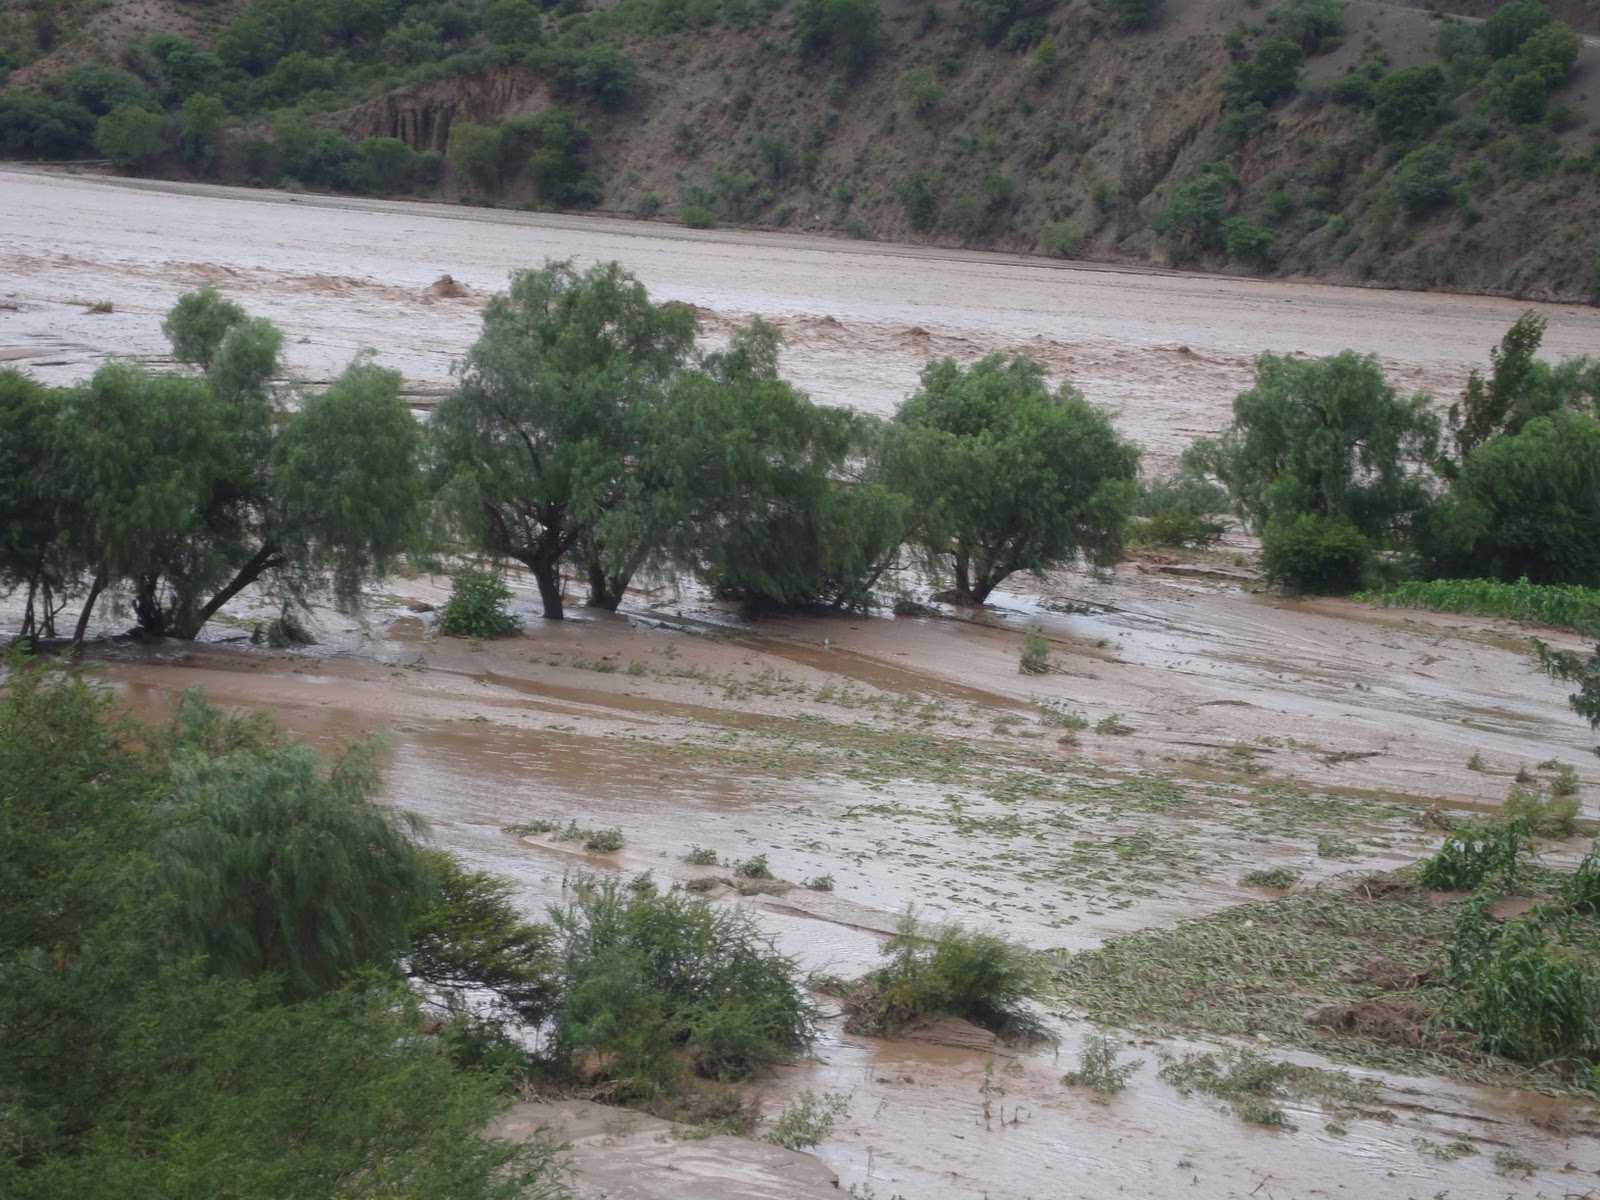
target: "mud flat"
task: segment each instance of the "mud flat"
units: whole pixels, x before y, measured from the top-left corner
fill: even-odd
[[[292,731],[327,747],[373,733],[388,738],[390,800],[427,817],[436,841],[509,878],[534,913],[588,873],[649,873],[665,887],[731,874],[682,860],[697,845],[729,864],[762,853],[789,890],[751,896],[712,882],[716,902],[743,905],[804,970],[850,976],[869,968],[909,905],[926,920],[995,930],[1060,957],[1059,990],[1042,1013],[1059,1046],[1016,1049],[946,1028],[891,1042],[848,1035],[829,1000],[815,1056],[754,1085],[769,1117],[805,1089],[848,1096],[848,1112],[815,1153],[855,1196],[925,1200],[1091,1197],[1571,1197],[1600,1190],[1596,1113],[1550,1074],[1367,1041],[1304,1018],[1309,1009],[1363,993],[1321,909],[1380,933],[1397,954],[1427,940],[1435,897],[1362,898],[1356,881],[1426,855],[1441,841],[1438,814],[1495,808],[1519,771],[1574,767],[1592,819],[1600,770],[1563,689],[1533,671],[1526,630],[1500,621],[1279,599],[1251,587],[1250,544],[1234,538],[1201,561],[1133,560],[1104,576],[1072,571],[1013,583],[981,614],[748,621],[692,593],[640,590],[619,613],[543,623],[527,582],[513,578],[525,634],[493,644],[437,638],[426,608],[443,600],[445,580],[396,577],[371,590],[360,618],[316,611],[317,646],[290,652],[249,646],[250,627],[273,610],[232,604],[198,644],[95,642],[89,667],[137,711],[155,714],[196,685],[224,705],[270,709]],[[1408,382],[1450,392],[1523,306],[1508,302],[1107,271],[768,235],[691,233],[648,225],[0,172],[0,337],[6,358],[55,381],[80,377],[108,352],[157,358],[160,316],[177,294],[209,278],[286,327],[293,368],[315,379],[367,345],[423,389],[440,386],[507,268],[554,255],[622,259],[658,293],[698,304],[712,337],[752,313],[782,321],[795,347],[789,366],[821,398],[886,412],[927,354],[1029,348],[1071,373],[1158,457],[1219,424],[1255,350],[1374,349]],[[1181,1084],[1187,1055],[1243,1050],[1269,1058],[1284,1082],[1271,1126],[1244,1120],[1229,1102]],[[1114,1027],[1124,1061],[1142,1063],[1107,1103],[1061,1081],[1096,1023]],[[572,822],[623,831],[623,849],[607,856],[509,827]],[[1549,349],[1576,354],[1599,345],[1596,313],[1552,309]],[[1050,640],[1050,674],[1018,674],[1022,636],[1035,627]],[[597,1161],[634,1127],[621,1111],[588,1142]],[[1120,990],[1094,955],[1124,951],[1140,987]],[[1287,899],[1244,878],[1272,867],[1295,877]],[[1546,862],[1574,862],[1585,841],[1543,844]],[[469,296],[434,297],[428,284],[449,271]],[[653,1132],[633,1150],[673,1171]],[[715,1175],[717,1145],[680,1159]],[[725,1162],[793,1164],[742,1149]],[[1159,968],[1194,962],[1189,983]]]
[[[1025,351],[1076,382],[1159,462],[1226,422],[1230,400],[1249,379],[1251,360],[1262,351],[1323,355],[1350,348],[1380,356],[1401,388],[1429,390],[1448,402],[1520,312],[1534,306],[1550,319],[1544,351],[1558,357],[1600,348],[1600,311],[1503,300],[1202,276],[770,233],[689,230],[659,223],[378,201],[0,168],[0,356],[52,382],[73,381],[109,353],[158,360],[167,350],[158,322],[180,293],[211,281],[286,331],[288,364],[303,377],[326,379],[364,348],[405,374],[423,403],[448,383],[451,363],[475,335],[479,305],[516,269],[551,258],[622,261],[659,297],[697,305],[710,341],[756,314],[779,324],[789,341],[785,371],[820,400],[887,414],[906,395],[929,357]],[[437,297],[429,286],[446,272],[467,290],[461,298]],[[89,317],[84,308],[104,300],[116,311]]]
[[[1199,939],[1279,937],[1272,892],[1243,882],[1248,871],[1279,867],[1299,875],[1291,897],[1346,896],[1352,881],[1414,861],[1441,840],[1427,810],[1493,808],[1519,769],[1554,759],[1578,769],[1589,817],[1600,780],[1584,729],[1565,710],[1563,689],[1533,673],[1519,630],[1503,623],[1254,596],[1232,582],[1132,561],[1105,578],[1068,571],[1012,592],[978,618],[796,618],[750,624],[692,595],[643,594],[618,613],[543,624],[531,587],[516,588],[527,633],[495,644],[437,638],[414,607],[442,599],[443,579],[394,579],[370,596],[361,621],[318,611],[319,647],[276,653],[234,644],[253,616],[242,610],[199,645],[101,643],[95,669],[140,711],[157,712],[195,685],[223,704],[272,709],[290,729],[328,746],[372,732],[390,739],[389,795],[473,864],[511,877],[530,912],[556,901],[583,874],[649,872],[663,887],[730,875],[728,864],[762,853],[790,890],[746,897],[716,885],[716,902],[744,905],[804,970],[850,976],[870,968],[908,905],[925,920],[996,930],[1065,958],[1173,930]],[[1152,996],[1147,1011],[1070,988],[1046,1008],[1059,1047],[1013,1048],[970,1037],[880,1041],[846,1034],[830,1000],[815,1056],[754,1087],[769,1118],[805,1089],[849,1096],[849,1112],[815,1154],[858,1194],[923,1198],[1107,1196],[1569,1196],[1600,1184],[1600,1125],[1584,1099],[1540,1093],[1552,1080],[1374,1047],[1297,1022],[1316,987],[1223,1022]],[[1252,1126],[1216,1098],[1179,1091],[1161,1072],[1187,1055],[1239,1047],[1310,1070],[1318,1086],[1281,1100],[1282,1127]],[[1097,1020],[1122,1027],[1123,1059],[1143,1062],[1126,1090],[1105,1103],[1061,1081]],[[623,831],[624,849],[607,856],[509,826],[570,822]],[[1052,673],[1025,677],[1016,668],[1024,629],[1037,627],[1052,641]],[[1573,862],[1584,841],[1543,845],[1547,862]],[[723,866],[686,865],[691,846],[713,849]],[[1380,912],[1403,925],[1417,909]],[[831,892],[801,885],[830,875]]]

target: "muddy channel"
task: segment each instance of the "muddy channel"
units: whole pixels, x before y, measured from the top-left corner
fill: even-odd
[[[782,881],[831,876],[834,888],[745,896],[718,887],[717,902],[743,905],[804,970],[851,976],[869,968],[906,909],[1068,954],[1227,912],[1266,895],[1240,882],[1247,871],[1286,866],[1308,885],[1412,862],[1442,837],[1425,812],[1493,808],[1519,769],[1556,760],[1578,770],[1586,817],[1600,816],[1600,766],[1560,687],[1533,671],[1525,629],[1487,620],[1374,610],[1348,601],[1288,602],[1252,587],[1250,542],[1235,536],[1202,557],[1016,581],[982,614],[747,621],[691,592],[641,590],[618,613],[542,623],[533,589],[514,579],[524,634],[490,645],[436,637],[430,623],[447,581],[424,576],[386,580],[357,618],[316,610],[317,647],[275,652],[247,642],[260,610],[233,605],[197,645],[97,642],[91,668],[136,711],[156,715],[190,686],[229,706],[271,709],[288,729],[328,748],[374,733],[387,738],[389,799],[425,817],[437,842],[510,879],[535,913],[588,873],[649,873],[664,886],[727,873],[681,861],[693,845],[733,861],[763,853]],[[619,258],[659,295],[695,302],[713,339],[754,313],[779,321],[790,338],[789,372],[820,399],[888,412],[930,354],[1026,349],[1075,379],[1159,460],[1220,425],[1256,351],[1373,350],[1408,384],[1450,395],[1523,306],[1500,301],[1063,267],[1003,258],[751,234],[698,234],[650,225],[0,172],[0,357],[55,382],[80,377],[109,353],[160,361],[159,317],[180,292],[209,279],[286,328],[294,371],[325,378],[363,346],[403,371],[423,405],[473,334],[479,302],[512,268],[548,257]],[[805,1089],[848,1096],[848,1114],[815,1153],[855,1195],[916,1200],[1087,1197],[1562,1197],[1600,1194],[1600,1125],[1584,1101],[1363,1063],[1243,1032],[1233,1043],[1372,1082],[1356,1110],[1291,1099],[1281,1128],[1247,1125],[1224,1105],[1159,1078],[1162,1062],[1205,1047],[1192,1036],[1150,1028],[1119,1035],[1141,1067],[1108,1103],[1062,1082],[1092,1026],[1067,1002],[1045,1005],[1058,1046],[1019,1050],[951,1029],[892,1043],[847,1035],[832,1002],[818,998],[826,1014],[814,1056],[754,1086],[769,1115]],[[568,821],[623,830],[624,849],[604,856],[507,826]],[[1600,313],[1552,309],[1548,349],[1559,354],[1600,348]],[[1050,639],[1052,671],[1025,677],[1016,665],[1025,629]],[[429,297],[426,286],[446,271],[471,290],[464,300]],[[1544,848],[1557,861],[1583,852],[1576,842]]]

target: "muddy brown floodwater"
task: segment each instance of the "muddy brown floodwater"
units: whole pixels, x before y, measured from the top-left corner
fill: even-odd
[[[1569,356],[1600,350],[1600,311],[1499,299],[1256,281],[769,233],[695,231],[659,223],[512,212],[0,169],[0,303],[0,355],[53,380],[71,380],[109,353],[159,359],[167,350],[158,321],[180,293],[210,281],[287,331],[290,366],[309,378],[327,378],[369,346],[425,393],[448,383],[450,366],[474,336],[479,306],[516,269],[550,258],[621,261],[659,297],[695,304],[712,341],[755,315],[777,323],[788,339],[785,371],[820,400],[887,414],[910,390],[929,357],[1025,351],[1076,382],[1161,464],[1222,423],[1258,352],[1328,354],[1349,348],[1380,356],[1398,386],[1451,398],[1520,312],[1534,306],[1549,318],[1546,352]],[[446,272],[469,291],[461,298],[436,298],[428,287]],[[84,320],[85,305],[111,301],[115,312]]]
[[[1374,610],[1346,601],[1290,602],[1250,590],[1250,543],[1235,537],[1200,561],[1133,560],[1107,576],[1071,571],[1009,585],[981,615],[744,621],[693,592],[638,591],[618,613],[544,624],[525,580],[512,578],[525,634],[488,645],[436,637],[426,608],[443,600],[444,579],[397,577],[371,589],[360,617],[314,612],[319,645],[290,653],[250,647],[247,632],[268,611],[236,602],[197,645],[96,643],[92,668],[137,711],[157,715],[190,686],[229,706],[260,707],[324,748],[376,732],[389,739],[388,799],[427,818],[436,841],[511,880],[534,913],[587,873],[649,873],[664,886],[729,873],[681,861],[692,845],[732,862],[763,853],[783,881],[832,876],[833,888],[744,897],[716,884],[716,903],[741,904],[803,969],[849,976],[869,968],[906,909],[1068,953],[1225,911],[1263,894],[1240,883],[1246,870],[1286,866],[1308,882],[1411,862],[1440,841],[1424,809],[1492,809],[1521,767],[1555,760],[1577,769],[1590,817],[1600,773],[1560,688],[1531,670],[1526,630],[1496,621]],[[702,234],[650,225],[0,171],[0,356],[54,381],[78,378],[109,353],[161,360],[160,316],[180,292],[209,279],[285,327],[296,372],[321,379],[368,346],[426,397],[473,335],[479,301],[515,267],[553,256],[622,260],[659,295],[695,302],[713,339],[754,313],[780,322],[791,340],[790,371],[820,398],[884,413],[906,392],[927,355],[1025,349],[1072,376],[1158,458],[1220,424],[1255,351],[1376,351],[1406,384],[1451,392],[1523,307],[1510,302],[1080,268],[1003,258],[752,234]],[[1162,1059],[1205,1047],[1171,1034],[1126,1035],[1143,1066],[1107,1104],[1061,1083],[1090,1027],[1063,1004],[1045,1006],[1060,1047],[1018,1051],[942,1028],[934,1041],[860,1039],[828,1012],[814,1056],[754,1086],[769,1116],[804,1089],[847,1095],[849,1114],[815,1152],[857,1196],[927,1200],[1093,1197],[1584,1197],[1600,1186],[1594,1115],[1584,1102],[1326,1060],[1307,1050],[1246,1038],[1274,1057],[1372,1079],[1376,1101],[1355,1116],[1289,1101],[1286,1129],[1260,1128],[1157,1077]],[[555,837],[506,832],[534,820],[623,830],[620,853],[592,856]],[[1600,346],[1596,313],[1551,309],[1549,347],[1561,354]],[[1032,627],[1051,640],[1052,672],[1018,674],[1020,639]],[[447,271],[472,292],[461,300],[432,297],[426,286]],[[689,1156],[700,1180],[717,1176],[714,1144]],[[1544,848],[1554,862],[1583,852],[1576,843]],[[654,1137],[638,1136],[639,1154],[664,1158]]]

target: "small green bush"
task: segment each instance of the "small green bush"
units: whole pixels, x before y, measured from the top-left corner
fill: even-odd
[[[917,115],[925,115],[936,109],[942,98],[942,93],[929,69],[924,66],[906,70],[898,80],[897,91]]]
[[[680,211],[680,222],[688,228],[697,229],[713,229],[717,224],[716,218],[712,212],[704,206],[696,204],[683,205]]]
[[[1600,1052],[1600,1026],[1593,1015],[1600,1010],[1600,978],[1591,959],[1569,943],[1538,914],[1497,925],[1489,912],[1486,898],[1475,899],[1463,913],[1447,951],[1447,974],[1453,993],[1450,1009],[1458,1023],[1475,1033],[1485,1051],[1531,1065],[1561,1058],[1594,1059]]]
[[[715,850],[694,845],[683,857],[685,864],[701,866],[717,866],[719,859]]]
[[[676,894],[661,894],[646,878],[629,885],[610,879],[583,887],[576,902],[551,914],[559,939],[560,1000],[549,1042],[556,1063],[575,1069],[584,1063],[602,1063],[618,1097],[649,1099],[672,1090],[686,1061],[700,1074],[719,1079],[742,1079],[757,1069],[788,1060],[814,1036],[814,1010],[800,987],[793,962],[776,951],[744,912]]]
[[[1255,264],[1265,264],[1271,260],[1274,242],[1273,234],[1243,216],[1236,216],[1223,221],[1222,231],[1224,251],[1230,259]]]
[[[800,1093],[795,1100],[786,1106],[763,1137],[765,1141],[796,1151],[806,1150],[818,1145],[832,1134],[837,1119],[849,1110],[849,1097],[841,1094],[823,1093],[820,1097],[808,1089]]]
[[[1394,196],[1410,215],[1422,216],[1450,201],[1456,181],[1450,170],[1450,153],[1443,145],[1431,144],[1408,153],[1396,166],[1391,182]]]
[[[1419,864],[1417,870],[1418,881],[1425,887],[1441,890],[1475,890],[1489,882],[1504,890],[1514,889],[1521,873],[1528,847],[1528,831],[1525,823],[1513,821],[1499,824],[1477,824],[1461,828],[1450,834],[1437,852]]]
[[[1034,1037],[1044,1035],[1038,1019],[1027,1009],[1027,1002],[1042,995],[1048,980],[1048,970],[1032,951],[993,935],[947,928],[932,940],[921,933],[913,916],[905,917],[897,934],[882,949],[890,964],[866,976],[846,996],[847,1030],[876,1035],[890,1035],[919,1020],[944,1015],[958,1016],[1007,1037]]]
[[[1132,1076],[1143,1064],[1143,1059],[1124,1063],[1118,1063],[1119,1049],[1117,1041],[1108,1033],[1097,1031],[1087,1035],[1081,1052],[1077,1069],[1062,1076],[1062,1082],[1069,1086],[1085,1087],[1093,1091],[1098,1102],[1106,1103],[1111,1096],[1124,1089]]]
[[[1050,650],[1048,641],[1038,630],[1030,630],[1025,634],[1023,646],[1019,660],[1019,670],[1021,674],[1038,675],[1049,673],[1050,665]]]
[[[452,576],[451,594],[441,612],[438,624],[439,631],[449,636],[480,638],[509,637],[520,629],[521,620],[505,608],[512,595],[498,574],[469,569],[458,572]]]
[[[1369,542],[1355,527],[1344,521],[1302,512],[1292,517],[1274,517],[1262,534],[1263,572],[1268,581],[1298,592],[1338,594],[1357,590],[1372,554]]]
[[[1500,818],[1507,823],[1521,822],[1534,836],[1556,839],[1570,838],[1575,831],[1580,805],[1576,795],[1546,795],[1536,788],[1514,783],[1501,809]]]
[[[1077,250],[1082,240],[1082,233],[1069,221],[1058,221],[1046,224],[1040,229],[1038,246],[1041,252],[1052,257],[1063,258],[1072,257]]]
[[[854,78],[869,67],[877,53],[880,16],[878,0],[800,0],[794,11],[794,34],[797,46],[803,56],[814,59],[825,58],[846,78]]]
[[[734,868],[734,874],[740,878],[769,880],[775,878],[764,853],[739,862]]]

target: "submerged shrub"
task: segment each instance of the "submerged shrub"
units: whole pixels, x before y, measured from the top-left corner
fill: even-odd
[[[1024,643],[1019,662],[1020,673],[1033,675],[1046,674],[1049,670],[1049,642],[1038,630],[1030,630],[1025,634]]]
[[[449,636],[487,638],[510,636],[518,631],[521,621],[505,607],[512,595],[498,574],[469,569],[458,572],[452,576],[451,594],[442,611],[439,621],[439,631]]]
[[[560,1065],[616,1080],[618,1097],[649,1098],[670,1090],[687,1060],[699,1074],[721,1079],[741,1079],[760,1067],[788,1060],[812,1037],[814,1012],[799,985],[793,962],[775,950],[745,913],[676,894],[661,894],[645,879],[628,886],[613,879],[585,886],[576,902],[551,914],[560,937],[561,998],[550,1045]]]
[[[1042,994],[1049,975],[1041,960],[1028,949],[992,934],[966,932],[952,925],[933,938],[922,935],[913,916],[907,914],[896,936],[882,948],[890,963],[862,979],[845,999],[850,1015],[846,1028],[861,1033],[889,1035],[919,1020],[947,1015],[963,1018],[1003,1036],[1028,1038],[1043,1035],[1042,1027],[1026,1003]]]

